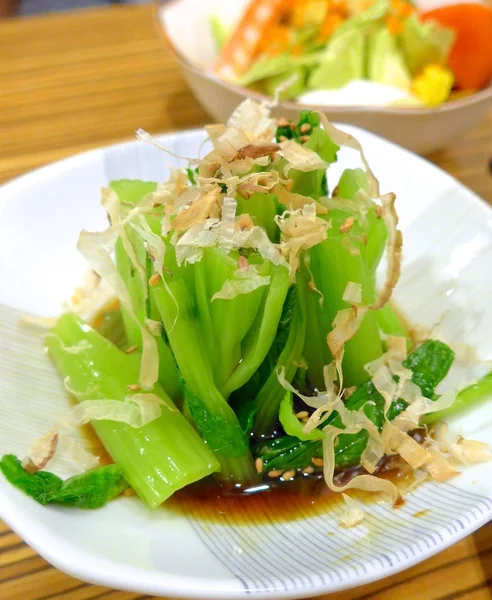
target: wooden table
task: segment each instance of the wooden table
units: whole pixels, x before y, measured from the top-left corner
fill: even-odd
[[[110,8],[0,22],[0,181],[6,181],[34,168],[90,148],[129,138],[138,126],[155,133],[205,124],[208,119],[187,88],[172,57],[167,54],[158,35],[151,6],[125,7],[114,6]],[[364,598],[400,600],[420,599],[425,600],[483,600],[492,598],[492,523],[434,558],[400,574],[361,588],[336,595],[337,600]],[[107,600],[135,600],[144,596],[84,584],[54,569],[0,522],[0,600],[84,600],[100,598]],[[487,120],[447,149],[428,157],[492,203],[492,177],[489,171],[489,161],[492,155],[492,114]]]

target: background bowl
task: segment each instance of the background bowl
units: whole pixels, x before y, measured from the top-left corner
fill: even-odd
[[[178,61],[185,77],[197,99],[212,117],[219,122],[224,122],[243,99],[249,96],[261,100],[268,97],[260,93],[222,81],[212,73],[211,68],[216,54],[209,24],[209,15],[219,14],[224,23],[232,25],[237,21],[249,0],[173,0],[160,5],[157,14],[159,23],[168,46]],[[334,107],[300,104],[293,101],[281,101],[272,114],[296,120],[301,109],[306,108],[323,111],[332,120],[356,125],[378,134],[420,154],[428,153],[446,146],[455,138],[472,128],[484,118],[492,105],[492,84],[487,88],[467,97],[447,103],[436,108],[421,108],[417,109],[381,107]],[[419,5],[424,8],[430,8],[443,3],[442,0],[420,0]]]

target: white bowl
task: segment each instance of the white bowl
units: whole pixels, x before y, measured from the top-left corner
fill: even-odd
[[[211,69],[215,56],[215,50],[208,19],[211,14],[218,14],[225,23],[233,24],[238,19],[249,0],[173,0],[161,4],[157,14],[159,23],[165,38],[196,98],[215,121],[224,122],[240,102],[248,96],[261,100],[267,97],[252,90],[225,82],[214,75]],[[442,148],[480,122],[492,107],[492,84],[487,88],[467,97],[447,103],[436,108],[417,108],[367,107],[335,107],[301,104],[291,101],[281,101],[278,107],[273,111],[274,115],[293,119],[303,107],[324,112],[330,120],[356,125],[378,134],[420,154],[424,154]],[[420,0],[420,4],[431,7],[443,1],[431,0]]]
[[[363,526],[347,530],[339,529],[340,505],[319,516],[298,515],[298,521],[259,523],[253,515],[249,525],[240,525],[229,515],[221,523],[205,522],[194,512],[180,516],[164,507],[151,513],[137,498],[122,497],[96,512],[41,506],[14,488],[0,474],[0,516],[38,552],[57,567],[82,580],[144,594],[205,598],[294,598],[332,592],[368,583],[416,564],[473,532],[492,517],[492,482],[489,463],[469,468],[448,484],[424,484],[409,496],[404,506],[395,511],[386,505],[368,505]],[[42,339],[18,324],[23,312],[49,316],[57,314],[63,300],[69,297],[87,267],[74,248],[80,229],[103,229],[107,219],[99,204],[99,188],[113,178],[165,179],[167,155],[144,143],[130,142],[76,156],[36,171],[0,188],[0,420],[0,452],[23,456],[30,442],[48,430],[69,402],[62,383],[42,349]],[[492,318],[490,266],[492,262],[492,212],[480,199],[444,172],[405,150],[355,127],[344,127],[360,139],[372,168],[381,180],[382,192],[395,191],[405,242],[404,272],[394,299],[409,318],[428,326],[440,322],[443,335],[471,343],[481,357],[492,359]],[[492,440],[492,416],[489,403],[450,423],[452,430],[482,441]],[[163,136],[160,141],[182,157],[196,155],[204,133],[192,131]],[[353,151],[342,149],[334,175],[353,163]],[[67,465],[58,463],[51,468],[66,475]]]

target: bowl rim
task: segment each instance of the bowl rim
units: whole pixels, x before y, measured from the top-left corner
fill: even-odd
[[[307,103],[300,103],[288,100],[279,100],[277,107],[291,110],[308,109],[320,112],[352,114],[379,114],[409,116],[413,117],[438,115],[488,101],[492,108],[492,80],[486,88],[458,99],[447,102],[436,107],[425,107],[421,108],[385,106],[359,106],[327,105]],[[167,31],[165,13],[173,7],[187,0],[167,0],[164,4],[163,0],[156,0],[155,21],[162,38],[171,53],[181,66],[193,72],[194,74],[244,97],[251,97],[259,102],[272,103],[273,97],[224,80],[216,76],[211,70],[190,61],[174,44]]]

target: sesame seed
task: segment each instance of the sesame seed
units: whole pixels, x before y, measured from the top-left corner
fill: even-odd
[[[314,468],[311,466],[307,466],[302,472],[305,474],[312,474],[314,472]]]
[[[123,352],[126,354],[130,354],[137,350],[139,348],[135,345],[133,345],[129,347]]]
[[[135,491],[131,488],[128,488],[122,493],[126,496],[133,496],[135,495]]]
[[[339,232],[342,233],[348,233],[352,228],[355,222],[355,218],[352,216],[348,216],[343,225],[339,227]]]
[[[308,417],[309,415],[308,411],[300,411],[295,415],[298,419],[302,419]]]
[[[285,136],[279,136],[279,138],[278,138],[280,142],[284,142],[287,141],[288,138]]]
[[[310,138],[310,136],[308,135],[301,135],[303,136],[299,136],[301,137],[299,138],[301,142],[307,142]]]
[[[300,128],[301,133],[305,134],[311,130],[311,125],[307,123],[305,123],[301,125]]]
[[[277,121],[277,126],[280,127],[286,127],[290,126],[290,124],[288,120],[284,117],[280,117]]]
[[[151,287],[153,287],[157,285],[161,278],[160,274],[156,273],[150,277],[149,282],[148,282]]]
[[[282,470],[276,469],[277,470],[272,470],[268,472],[268,476],[272,478],[277,478],[281,476],[283,472]]]
[[[262,459],[258,457],[255,462],[255,465],[257,473],[261,474],[263,471],[263,461]]]
[[[311,459],[313,464],[317,467],[323,467],[324,463],[323,459],[318,457],[315,457]]]
[[[286,481],[292,480],[295,476],[296,472],[295,470],[291,470],[284,472],[282,478]]]
[[[292,122],[290,124],[290,128],[291,130],[295,130],[296,128],[296,124]]]
[[[136,391],[140,389],[140,386],[137,384],[129,384],[128,386],[127,384],[127,389],[132,391]]]

